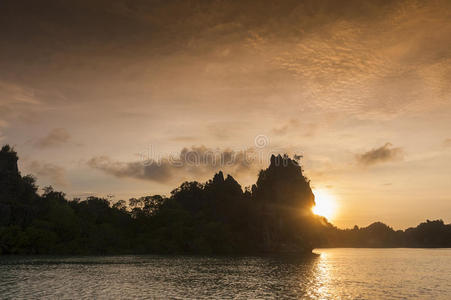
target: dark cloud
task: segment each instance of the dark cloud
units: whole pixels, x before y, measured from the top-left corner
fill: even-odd
[[[435,1],[425,4],[414,1],[350,0],[345,3],[334,0],[285,0],[281,1],[261,0],[256,6],[254,1],[208,1],[194,0],[172,1],[129,1],[125,0],[69,1],[25,1],[5,0],[0,2],[0,58],[1,79],[29,85],[39,90],[54,91],[53,102],[73,101],[90,103],[109,102],[119,95],[135,99],[140,95],[159,94],[185,102],[190,97],[214,103],[223,101],[226,108],[233,108],[233,102],[258,101],[261,108],[264,103],[261,95],[267,95],[273,92],[280,96],[297,94],[292,90],[301,86],[306,95],[298,96],[307,104],[317,106],[324,110],[344,111],[354,114],[391,115],[412,107],[423,99],[445,99],[448,94],[450,46],[448,19],[449,1]],[[215,91],[209,89],[220,89],[221,95]]]
[[[88,165],[93,168],[100,170],[106,173],[117,177],[130,178],[153,181],[163,183],[170,182],[174,180],[187,179],[192,180],[210,176],[218,170],[224,170],[236,175],[250,170],[254,171],[257,162],[254,150],[250,149],[243,151],[226,150],[214,149],[203,146],[194,146],[189,148],[185,147],[176,155],[169,155],[158,159],[149,157],[142,156],[140,161],[126,162],[115,161],[109,157],[105,156],[94,157],[88,161]]]
[[[402,148],[393,148],[391,143],[386,143],[385,145],[378,148],[375,148],[369,151],[362,154],[356,156],[358,163],[365,166],[369,166],[390,161],[400,160],[403,156],[403,152]]]
[[[165,182],[171,179],[172,175],[172,170],[170,165],[165,161],[158,162],[152,161],[119,162],[113,160],[107,156],[100,156],[92,158],[88,161],[88,165],[91,167],[120,178],[131,178],[155,181],[158,182]]]
[[[31,173],[39,178],[43,177],[49,179],[52,184],[63,187],[67,187],[68,183],[66,179],[66,172],[64,168],[60,166],[50,163],[43,162],[37,161],[32,161],[27,165],[27,169],[31,171]]]
[[[48,135],[37,140],[35,143],[36,146],[42,148],[46,148],[63,145],[64,144],[68,142],[70,138],[70,135],[65,129],[61,128],[56,128],[51,131],[50,131]]]

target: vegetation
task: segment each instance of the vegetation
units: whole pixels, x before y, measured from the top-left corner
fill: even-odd
[[[15,151],[7,145],[0,150],[0,254],[111,254],[136,253],[243,254],[277,253],[286,252],[310,252],[315,247],[383,247],[390,246],[435,247],[451,247],[451,226],[439,221],[428,221],[405,231],[395,231],[380,222],[363,229],[340,230],[328,223],[326,219],[314,215],[311,211],[314,201],[314,196],[298,162],[286,156],[272,156],[270,166],[259,174],[257,183],[244,191],[234,178],[219,172],[207,183],[186,182],[171,192],[169,197],[156,195],[130,199],[127,204],[123,199],[112,204],[104,198],[90,197],[83,201],[79,199],[67,200],[65,194],[47,186],[39,196],[34,177],[21,175],[17,166],[18,157]]]
[[[446,225],[442,220],[437,220],[433,221],[427,220],[426,222],[419,224],[418,227],[395,231],[390,227],[380,222],[376,222],[364,228],[359,228],[356,226],[352,229],[341,230],[335,228],[326,230],[324,234],[326,237],[321,246],[324,247],[367,247],[371,248],[390,247],[432,248],[445,247],[451,247],[451,224]]]
[[[45,187],[43,195],[38,195],[34,178],[30,176],[21,176],[17,167],[17,154],[8,146],[4,146],[0,152],[0,251],[5,254],[46,253],[82,254],[133,253],[194,253],[217,254],[256,253],[291,251],[311,251],[313,245],[311,232],[304,224],[312,224],[316,218],[311,212],[311,207],[314,203],[312,191],[297,162],[285,156],[272,157],[270,168],[261,171],[256,185],[244,191],[231,175],[225,177],[221,171],[206,183],[186,182],[171,192],[170,197],[156,195],[130,199],[128,203],[121,200],[113,204],[102,198],[90,197],[83,201],[76,199],[68,201],[63,193],[55,191],[50,187]]]

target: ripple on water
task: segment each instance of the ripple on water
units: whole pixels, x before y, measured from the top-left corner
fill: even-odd
[[[451,249],[319,249],[314,251],[320,255],[306,258],[244,257],[212,257],[178,256],[174,257],[158,256],[68,257],[41,257],[33,256],[0,258],[0,298],[26,299],[31,298],[85,299],[138,298],[181,298],[185,299],[214,298],[232,298],[245,299],[254,298],[360,299],[447,299],[451,292]]]

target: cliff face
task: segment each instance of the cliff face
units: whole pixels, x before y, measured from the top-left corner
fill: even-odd
[[[30,222],[34,213],[33,209],[28,204],[33,203],[37,198],[35,182],[31,176],[22,177],[18,169],[18,157],[15,151],[9,146],[5,144],[0,151],[0,226],[12,224],[22,225]]]
[[[10,194],[14,192],[20,180],[20,175],[17,164],[18,158],[16,152],[8,145],[4,145],[0,151],[0,200],[4,200],[10,197]]]
[[[315,203],[313,194],[309,182],[303,175],[301,166],[294,160],[286,156],[276,156],[272,155],[270,165],[267,169],[261,171],[254,189],[255,195],[258,200],[265,203],[287,208],[288,209],[297,209],[304,213],[310,212]]]
[[[18,158],[16,152],[8,145],[4,145],[0,151],[0,179],[8,178],[9,177],[13,177],[15,180],[19,174],[19,172],[17,164]]]
[[[16,197],[19,183],[21,178],[19,173],[17,164],[18,158],[16,153],[12,150],[10,146],[4,145],[0,151],[0,225],[6,225],[10,223],[12,215],[12,208],[10,203],[14,201]]]
[[[253,186],[253,197],[259,214],[262,242],[264,246],[264,251],[271,252],[295,252],[310,251],[313,247],[310,237],[309,226],[314,220],[311,209],[314,205],[314,196],[310,186],[309,182],[303,175],[301,166],[295,161],[286,156],[276,156],[272,155],[270,165],[267,169],[260,172],[256,185]]]

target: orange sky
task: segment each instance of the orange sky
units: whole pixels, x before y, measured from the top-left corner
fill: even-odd
[[[270,153],[300,154],[305,171],[314,188],[326,190],[337,197],[338,211],[332,222],[340,227],[365,226],[374,221],[383,221],[397,229],[415,225],[421,221],[438,218],[451,223],[451,88],[451,3],[447,1],[187,1],[21,1],[5,0],[0,4],[0,143],[11,143],[19,153],[21,172],[37,175],[40,186],[51,184],[67,193],[69,197],[112,194],[117,199],[169,192],[184,180],[208,180],[219,167],[232,174],[244,186],[252,184]],[[211,151],[236,157],[234,162],[225,166],[205,164],[177,167],[170,163],[170,157],[181,157],[179,153],[195,153],[201,156]],[[264,157],[243,163],[243,153]],[[160,165],[143,163],[142,157],[163,161]],[[254,144],[257,136],[265,136],[264,148]]]

